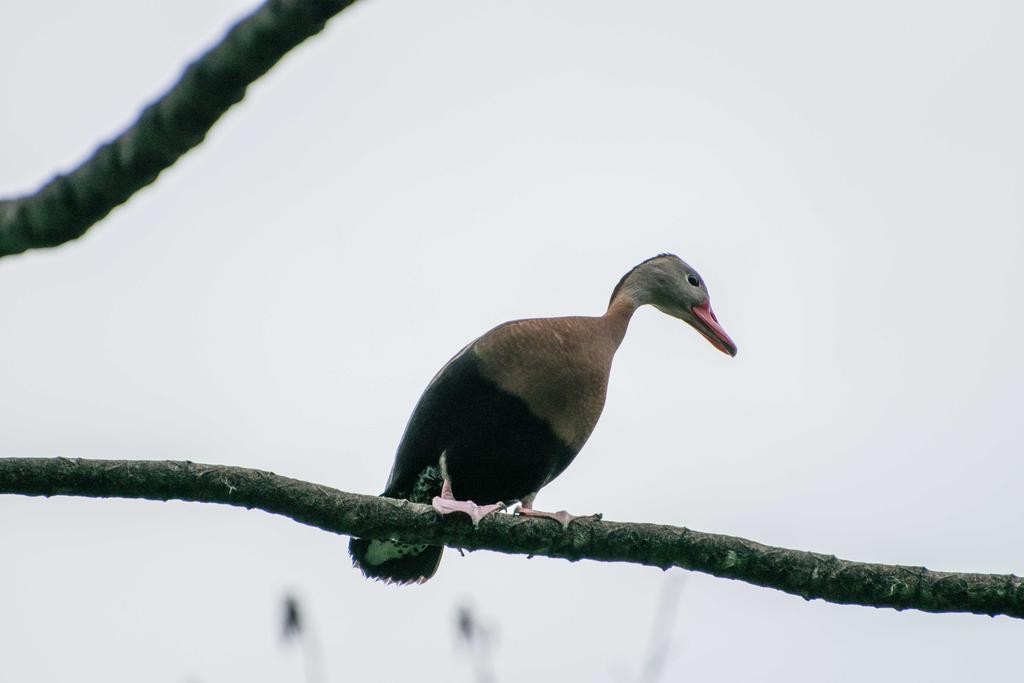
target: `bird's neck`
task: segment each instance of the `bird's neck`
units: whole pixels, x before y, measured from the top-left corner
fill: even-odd
[[[621,295],[613,299],[606,312],[600,319],[613,339],[616,347],[622,342],[633,314],[639,306],[630,296]]]

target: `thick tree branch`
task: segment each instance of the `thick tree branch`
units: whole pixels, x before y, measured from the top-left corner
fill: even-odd
[[[134,124],[112,141],[99,147],[89,159],[67,175],[58,175],[31,195],[0,201],[0,256],[19,253],[33,248],[52,247],[76,238],[145,186],[189,150],[201,143],[209,130],[230,107],[243,99],[247,86],[271,69],[288,51],[323,29],[327,21],[355,0],[269,0],[227,32],[223,40],[187,67],[179,80],[168,92],[144,109]]]
[[[557,522],[500,514],[487,517],[476,530],[461,514],[440,518],[430,507],[392,499],[353,494],[259,470],[184,462],[0,458],[0,493],[184,500],[256,508],[331,532],[373,538],[394,538],[402,541],[578,560],[620,561],[666,568],[674,566],[739,580],[812,599],[869,606],[1024,617],[1024,580],[1016,576],[929,571],[925,568],[852,562],[827,555],[768,546],[739,538],[662,525],[575,520],[565,532]]]

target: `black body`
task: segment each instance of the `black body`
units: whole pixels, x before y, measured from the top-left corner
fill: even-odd
[[[449,362],[427,388],[414,410],[399,446],[392,472],[382,495],[428,503],[433,496],[440,494],[440,479],[436,474],[442,458],[456,498],[484,505],[499,502],[512,503],[538,491],[569,465],[577,451],[564,444],[545,421],[533,414],[522,399],[501,389],[483,374],[479,359],[469,347]],[[375,565],[368,564],[365,560],[371,541],[353,538],[350,543],[350,552],[356,565],[369,577],[400,583],[420,582],[433,575],[440,560],[442,548],[429,546]]]
[[[398,450],[393,468],[383,495],[394,497],[408,497],[413,486],[425,468],[438,465],[443,453],[455,497],[481,504],[515,501],[537,491],[566,468],[577,453],[560,441],[545,421],[533,414],[522,399],[502,390],[481,373],[480,363],[472,349],[467,349],[451,361],[427,388],[414,410]]]

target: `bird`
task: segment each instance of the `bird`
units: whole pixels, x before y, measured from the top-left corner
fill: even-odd
[[[538,492],[566,469],[590,437],[603,409],[613,357],[621,343],[635,310],[647,304],[690,325],[718,350],[735,357],[737,348],[712,311],[707,285],[697,271],[674,254],[662,253],[637,264],[616,283],[604,315],[523,319],[502,323],[468,344],[441,368],[425,389],[409,418],[382,496],[430,504],[438,514],[467,514],[475,526],[487,515],[518,503],[517,514],[556,520],[566,528],[575,517],[564,510],[552,513],[532,507]],[[397,584],[423,583],[436,573],[443,547],[352,537],[348,548],[354,564],[369,578]]]

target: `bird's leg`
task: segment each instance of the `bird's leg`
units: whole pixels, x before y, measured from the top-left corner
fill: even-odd
[[[520,505],[516,511],[517,515],[552,519],[559,522],[564,529],[568,529],[570,522],[581,517],[573,515],[564,510],[552,513],[533,509],[533,502],[536,496],[536,492],[527,496],[520,501]],[[586,516],[586,518],[601,519],[601,514]]]
[[[461,512],[468,515],[472,520],[474,527],[478,526],[480,521],[490,513],[506,509],[505,503],[499,502],[494,504],[481,506],[471,501],[465,501],[457,500],[453,494],[450,480],[446,476],[443,481],[441,495],[433,497],[432,506],[439,514],[444,515],[456,512]]]

